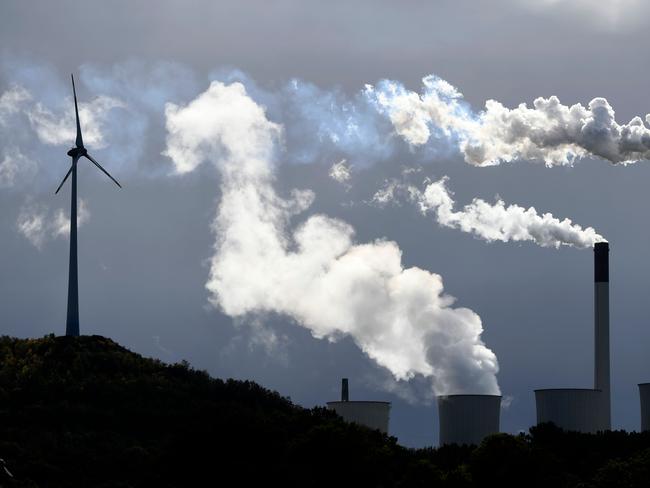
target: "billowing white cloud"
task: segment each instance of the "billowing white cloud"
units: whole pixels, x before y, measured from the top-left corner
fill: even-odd
[[[70,232],[70,217],[64,210],[60,208],[53,212],[46,206],[33,203],[25,204],[20,212],[16,223],[18,232],[22,235],[33,245],[40,250],[49,239],[61,237],[68,237]],[[79,227],[88,221],[90,216],[87,206],[84,200],[80,198],[77,210],[77,223]]]
[[[428,377],[437,393],[497,393],[497,358],[481,341],[482,325],[479,316],[467,308],[453,308],[454,299],[445,294],[441,276],[416,267],[404,268],[401,261],[401,251],[395,242],[380,240],[363,244],[355,242],[354,229],[343,221],[318,214],[309,217],[292,230],[289,221],[306,210],[313,199],[313,192],[294,190],[289,198],[283,198],[275,192],[273,160],[283,128],[267,119],[264,109],[250,98],[242,85],[213,82],[207,90],[185,106],[169,104],[166,111],[168,133],[166,154],[170,157],[179,173],[191,171],[204,161],[213,162],[221,174],[221,198],[213,226],[216,238],[207,285],[211,302],[232,317],[256,316],[268,312],[283,313],[310,330],[314,337],[332,340],[348,335],[369,356],[399,379]]]
[[[511,109],[489,99],[482,111],[472,109],[457,89],[449,83],[433,75],[424,77],[422,91],[409,90],[399,81],[383,80],[374,85],[368,85],[351,96],[337,89],[329,90],[295,79],[274,91],[267,91],[235,69],[214,75],[229,79],[241,79],[255,100],[263,102],[274,119],[283,125],[283,161],[303,163],[341,162],[332,167],[332,177],[340,181],[349,177],[351,166],[360,169],[404,155],[403,149],[410,149],[407,164],[431,161],[439,154],[459,151],[470,164],[484,166],[519,160],[543,160],[548,166],[573,164],[579,158],[596,157],[619,163],[648,159],[650,152],[649,117],[636,117],[627,123],[617,123],[613,109],[604,98],[595,98],[587,106],[562,104],[557,97],[537,98],[531,107],[523,104]],[[147,70],[137,63],[123,63],[107,68],[88,65],[82,69],[81,86],[88,86],[96,98],[89,100],[83,95],[80,100],[80,115],[86,143],[95,148],[106,146],[105,152],[112,164],[137,167],[146,141],[155,140],[159,129],[165,100],[186,100],[195,92],[196,76],[188,68],[171,63],[153,63]],[[72,101],[69,94],[47,87],[64,86],[55,77],[43,81],[43,92],[30,92],[7,73],[2,73],[9,87],[0,97],[0,146],[14,146],[38,162],[51,145],[72,144],[75,133]],[[191,156],[168,155],[178,162],[176,172],[189,172],[197,164]],[[201,114],[200,119],[209,120],[215,114]],[[149,173],[155,172],[156,167],[147,167]]]
[[[434,76],[424,77],[422,95],[406,89],[398,82],[384,81],[377,88],[367,87],[368,95],[375,98],[378,108],[389,117],[397,134],[414,147],[436,142],[441,137],[456,144],[467,162],[479,166],[487,166],[520,159],[544,161],[547,166],[572,164],[576,159],[591,156],[602,158],[615,163],[626,163],[650,158],[650,130],[640,117],[634,117],[628,124],[618,124],[614,111],[605,98],[595,98],[586,107],[580,104],[564,106],[557,97],[536,98],[532,107],[522,104],[512,110],[493,100],[487,100],[484,112],[474,113],[464,101],[462,94],[447,82]],[[650,124],[650,114],[645,119]]]
[[[388,180],[384,187],[377,191],[372,202],[381,205],[409,200],[415,203],[424,215],[433,214],[440,225],[469,233],[489,242],[497,241],[506,242],[531,241],[540,246],[558,248],[563,245],[579,248],[588,248],[605,239],[591,227],[584,228],[567,218],[561,220],[548,213],[539,214],[534,207],[525,208],[515,204],[507,205],[500,197],[493,203],[489,203],[482,199],[475,198],[461,209],[455,210],[455,202],[452,194],[447,187],[448,178],[444,177],[436,182],[426,182],[424,190],[397,180]]]

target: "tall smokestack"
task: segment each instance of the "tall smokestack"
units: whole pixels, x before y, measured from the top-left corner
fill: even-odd
[[[349,400],[349,394],[348,381],[347,377],[342,379],[341,392],[341,401],[344,402],[348,402]]]
[[[595,355],[594,388],[602,391],[602,430],[611,430],[611,402],[610,377],[609,317],[609,244],[605,242],[599,242],[594,245],[594,267],[595,289],[594,301],[595,305]]]

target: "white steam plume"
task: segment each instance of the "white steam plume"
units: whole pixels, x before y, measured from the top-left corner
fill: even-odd
[[[627,124],[617,123],[613,109],[605,98],[594,98],[586,107],[580,104],[569,106],[561,104],[557,97],[535,98],[532,109],[521,103],[515,110],[507,108],[497,101],[487,100],[484,112],[474,113],[464,101],[461,93],[447,82],[434,76],[423,78],[423,93],[419,94],[405,89],[399,82],[383,81],[377,89],[368,86],[367,93],[375,98],[378,106],[390,119],[397,133],[412,146],[421,146],[440,136],[457,143],[467,162],[479,166],[493,165],[518,159],[544,160],[547,166],[572,164],[577,158],[595,156],[616,163],[627,163],[650,158],[650,131],[640,117],[635,117]],[[650,115],[646,115],[646,122],[650,123]]]
[[[441,154],[458,150],[471,165],[484,166],[522,159],[543,160],[548,166],[573,164],[577,159],[594,156],[622,164],[650,157],[650,131],[647,118],[636,117],[627,123],[616,122],[612,108],[604,98],[595,98],[587,105],[564,105],[555,97],[535,99],[532,108],[523,104],[511,109],[494,100],[488,100],[483,111],[472,109],[457,89],[445,81],[432,75],[424,78],[422,91],[411,91],[398,81],[382,80],[351,95],[336,89],[323,89],[304,81],[292,80],[278,90],[267,90],[235,69],[212,73],[221,80],[242,81],[252,99],[268,107],[269,116],[283,125],[284,160],[295,163],[328,162],[346,160],[346,165],[359,169],[398,158],[409,164],[431,161]],[[122,174],[128,169],[146,169],[147,174],[164,173],[164,167],[144,162],[142,154],[161,138],[165,101],[186,100],[197,92],[197,75],[181,64],[125,62],[107,66],[86,65],[80,68],[81,115],[86,143],[98,149],[111,142],[98,156],[107,165]],[[8,87],[0,96],[0,161],[6,157],[5,147],[13,147],[36,163],[40,174],[49,174],[53,185],[60,179],[60,171],[53,171],[50,145],[69,144],[75,136],[68,80],[39,65],[16,61],[6,62],[0,55],[0,84]],[[3,186],[27,185],[27,178],[18,178],[10,185],[6,176]]]
[[[579,248],[588,248],[605,239],[591,227],[584,228],[567,218],[561,220],[548,213],[539,214],[534,207],[525,208],[515,204],[508,205],[499,197],[493,205],[480,198],[476,198],[459,210],[454,210],[455,202],[452,194],[447,187],[448,177],[444,177],[436,182],[427,182],[424,190],[395,180],[388,180],[384,187],[375,193],[372,202],[380,206],[406,199],[415,203],[424,215],[433,214],[440,225],[470,233],[488,242],[531,241],[542,247],[551,247],[558,248],[563,245]]]
[[[323,215],[312,215],[291,232],[290,220],[308,208],[314,197],[311,191],[294,191],[289,199],[282,198],[274,190],[273,156],[283,128],[267,119],[264,109],[249,97],[243,85],[213,82],[207,90],[185,106],[167,104],[166,123],[168,132],[166,154],[172,159],[179,174],[191,171],[204,161],[213,162],[221,174],[221,198],[213,226],[217,238],[207,287],[211,294],[211,302],[233,318],[270,312],[288,315],[318,338],[333,340],[349,335],[363,351],[397,378],[429,377],[436,393],[498,393],[496,356],[481,341],[482,325],[479,316],[467,308],[452,308],[454,298],[444,294],[441,276],[415,267],[405,269],[401,262],[401,252],[396,243],[382,240],[364,244],[355,244],[353,228],[346,223]]]

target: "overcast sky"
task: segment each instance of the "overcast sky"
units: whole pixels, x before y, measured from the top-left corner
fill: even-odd
[[[543,247],[531,242],[486,242],[472,234],[442,226],[408,201],[382,206],[370,202],[387,181],[403,178],[403,168],[416,168],[415,184],[445,176],[459,208],[478,197],[494,204],[496,198],[595,229],[610,242],[612,391],[613,428],[638,429],[640,424],[637,383],[650,381],[647,283],[649,231],[647,221],[649,171],[647,161],[622,166],[588,155],[571,165],[545,166],[543,162],[521,159],[491,167],[471,166],[453,143],[424,152],[402,144],[386,156],[371,145],[358,153],[309,147],[297,157],[292,150],[318,138],[309,132],[292,132],[286,108],[275,97],[296,79],[317,91],[353,101],[369,85],[390,78],[421,94],[423,77],[433,73],[458,89],[476,113],[492,98],[510,108],[555,94],[564,105],[587,104],[595,97],[607,98],[621,124],[650,113],[650,100],[646,95],[650,66],[645,39],[650,16],[645,2],[633,1],[540,0],[355,2],[265,1],[60,2],[4,1],[0,7],[0,98],[0,184],[0,333],[23,337],[65,332],[68,244],[62,225],[69,205],[69,188],[52,195],[69,166],[66,109],[69,72],[78,74],[78,97],[87,107],[84,137],[91,152],[125,187],[119,190],[90,164],[79,163],[79,194],[89,215],[79,230],[80,323],[82,333],[107,335],[136,352],[168,361],[185,360],[215,376],[254,380],[309,408],[338,398],[340,377],[350,377],[351,398],[392,401],[391,434],[410,447],[437,443],[437,415],[428,381],[395,382],[388,368],[367,356],[352,337],[338,333],[336,342],[317,338],[292,313],[279,311],[235,317],[227,316],[208,289],[216,244],[222,237],[213,222],[225,188],[222,173],[209,164],[182,173],[169,151],[167,101],[181,109],[208,89],[212,80],[243,80],[254,104],[266,107],[268,121],[286,125],[286,151],[274,164],[273,188],[285,198],[296,188],[313,191],[313,205],[289,223],[289,232],[311,215],[322,214],[345,221],[356,230],[355,242],[394,241],[402,252],[402,264],[441,275],[445,291],[481,317],[483,342],[499,359],[498,384],[506,400],[500,423],[507,433],[527,429],[535,420],[533,388],[593,386],[593,252],[588,249]],[[351,178],[342,184],[329,176],[331,166],[345,156],[351,166]],[[7,95],[17,96],[16,86],[24,88],[30,99],[19,103]],[[309,112],[312,98],[299,99]]]

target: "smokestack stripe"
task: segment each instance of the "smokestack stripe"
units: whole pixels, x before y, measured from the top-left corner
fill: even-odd
[[[609,244],[606,242],[599,242],[594,245],[595,260],[594,263],[594,272],[595,282],[609,282]]]

